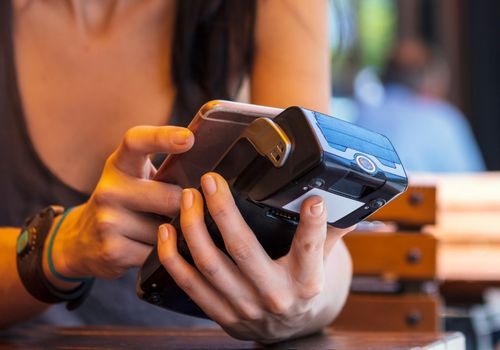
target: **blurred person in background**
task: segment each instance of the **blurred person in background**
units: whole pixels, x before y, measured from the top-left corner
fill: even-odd
[[[465,116],[454,106],[445,100],[449,88],[450,74],[445,60],[418,39],[402,39],[394,48],[390,55],[382,75],[384,90],[378,103],[366,103],[360,100],[357,124],[386,135],[393,143],[406,169],[411,172],[476,172],[485,170],[485,165],[477,143]]]

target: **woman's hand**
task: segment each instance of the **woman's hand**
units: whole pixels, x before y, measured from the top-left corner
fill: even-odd
[[[197,268],[187,263],[177,251],[175,229],[167,224],[160,226],[158,250],[160,260],[179,286],[200,306],[207,315],[217,322],[231,335],[237,338],[273,342],[317,331],[332,321],[344,302],[350,282],[350,259],[345,250],[333,249],[341,237],[351,229],[341,230],[326,226],[327,213],[322,199],[316,196],[305,200],[301,209],[301,218],[288,255],[274,261],[268,256],[239,212],[225,180],[218,174],[210,173],[202,176],[202,186],[208,208],[224,239],[226,248],[233,260],[221,252],[214,244],[205,226],[203,212],[204,204],[201,194],[192,188],[182,191],[181,210],[181,227]]]
[[[87,203],[75,208],[64,221],[54,243],[53,256],[56,271],[68,277],[85,276],[94,276],[108,278],[118,277],[131,267],[141,266],[156,240],[156,233],[160,220],[144,213],[154,213],[164,216],[173,216],[178,212],[182,189],[176,186],[151,180],[156,171],[149,158],[150,153],[182,153],[191,148],[195,138],[188,129],[170,126],[158,127],[139,126],[129,130],[118,148],[106,161],[100,180]]]

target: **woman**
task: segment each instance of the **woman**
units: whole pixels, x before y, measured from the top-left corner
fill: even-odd
[[[173,278],[209,316],[235,337],[270,342],[311,333],[330,323],[345,301],[351,274],[349,256],[339,238],[346,232],[326,227],[326,213],[321,197],[310,198],[303,203],[300,222],[290,253],[276,262],[267,257],[236,209],[224,179],[214,173],[203,175],[202,184],[208,208],[216,219],[234,262],[212,247],[204,226],[201,193],[149,180],[155,169],[149,156],[158,153],[179,153],[187,151],[196,140],[185,127],[164,126],[174,119],[185,125],[199,106],[210,98],[234,98],[243,77],[249,76],[252,103],[282,107],[293,104],[326,111],[329,98],[329,70],[326,32],[327,2],[280,1],[66,0],[15,0],[1,2],[0,121],[1,128],[0,189],[4,194],[0,209],[0,267],[1,279],[0,324],[5,327],[39,315],[34,322],[62,323],[68,325],[92,323],[163,324],[185,325],[193,321],[143,303],[134,296],[134,267],[140,266],[157,240],[160,259]],[[79,288],[80,284],[70,279],[91,276],[98,278],[89,297],[79,309],[67,313],[60,304],[43,313],[49,305],[38,301],[25,288],[16,267],[16,241],[23,221],[46,205],[76,206],[55,229],[62,215],[55,217],[46,240],[54,236],[51,255],[46,246],[40,255],[43,274],[52,286],[63,292]],[[142,214],[151,213],[170,216],[181,210],[182,228],[201,274],[181,259],[176,250],[176,230]]]

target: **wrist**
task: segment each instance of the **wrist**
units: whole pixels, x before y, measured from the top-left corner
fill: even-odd
[[[46,277],[53,286],[61,290],[72,290],[90,277],[82,277],[84,274],[78,262],[82,260],[77,250],[73,249],[76,237],[74,219],[75,215],[68,209],[64,214],[58,215],[54,220],[51,227],[50,232],[47,236],[43,254],[43,270]],[[78,212],[78,208],[75,208],[74,212]]]

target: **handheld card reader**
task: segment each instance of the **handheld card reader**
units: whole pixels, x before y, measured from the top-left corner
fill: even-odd
[[[344,229],[362,220],[407,189],[407,177],[400,160],[390,141],[384,136],[332,117],[299,107],[290,107],[273,118],[257,118],[246,127],[241,135],[224,154],[212,170],[224,176],[229,184],[242,215],[270,257],[276,259],[288,253],[299,218],[300,206],[303,200],[313,195],[320,195],[324,199],[328,215],[328,224]],[[153,304],[182,313],[200,317],[207,317],[203,311],[178,287],[159,261],[156,248],[145,262],[138,276],[137,289],[139,297]],[[227,254],[222,237],[209,213],[205,208],[205,219],[208,230],[217,247]],[[180,218],[176,217],[171,222],[178,231],[178,251],[194,267],[194,263],[180,229]],[[191,187],[200,187],[198,182]]]

